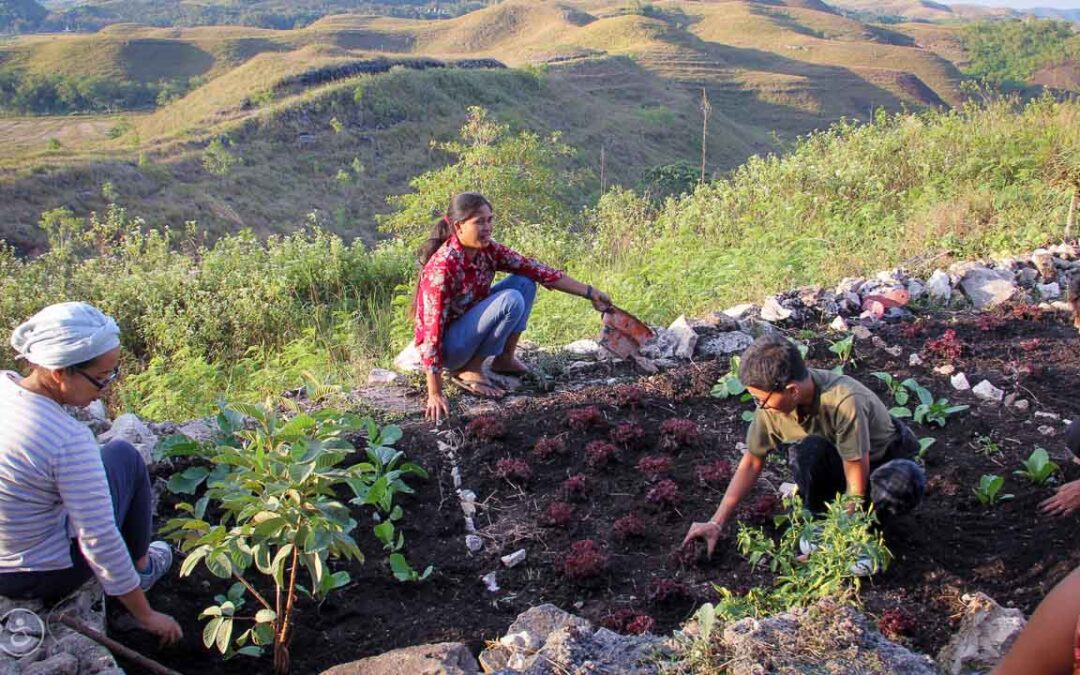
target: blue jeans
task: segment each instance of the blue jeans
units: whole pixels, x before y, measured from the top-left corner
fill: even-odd
[[[138,451],[126,441],[114,440],[102,446],[101,451],[115,517],[120,533],[127,545],[133,561],[147,555],[152,531],[151,490],[147,469]],[[13,572],[0,574],[0,595],[21,599],[36,598],[52,604],[68,595],[92,577],[93,573],[80,550],[77,539],[71,539],[72,567],[55,570]]]
[[[526,328],[536,294],[536,282],[522,275],[511,275],[493,286],[489,295],[447,326],[443,338],[443,358],[445,368],[452,371],[461,369],[466,363],[477,355],[490,356],[502,353],[509,335],[523,332]]]

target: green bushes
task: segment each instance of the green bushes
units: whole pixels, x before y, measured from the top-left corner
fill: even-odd
[[[392,289],[412,274],[412,260],[401,245],[388,245],[371,251],[315,228],[261,242],[250,231],[224,237],[211,246],[199,244],[193,226],[183,231],[149,229],[114,206],[102,218],[92,217],[88,226],[60,210],[42,217],[51,248],[45,255],[28,260],[18,259],[10,249],[0,250],[0,318],[7,331],[48,303],[87,298],[118,319],[127,353],[126,376],[119,389],[121,401],[136,411],[157,418],[207,414],[220,394],[248,398],[279,393],[302,383],[302,373],[309,372],[318,378],[353,378],[359,368],[384,358],[389,349],[389,302]],[[10,353],[4,353],[5,366],[11,366]]]
[[[1040,67],[1080,57],[1080,39],[1067,21],[1041,20],[1016,20],[1012,21],[982,21],[964,28],[961,34],[964,47],[969,55],[970,63],[964,70],[967,74],[998,86],[1013,87],[1023,87]]]

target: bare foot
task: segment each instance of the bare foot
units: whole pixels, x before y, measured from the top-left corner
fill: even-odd
[[[492,371],[499,374],[508,375],[523,375],[529,371],[528,366],[515,356],[506,357],[501,355],[492,360],[491,365]]]
[[[506,392],[502,389],[493,385],[482,373],[478,373],[474,371],[460,371],[453,374],[451,379],[456,384],[472,394],[483,397],[492,398],[497,398],[503,396]]]

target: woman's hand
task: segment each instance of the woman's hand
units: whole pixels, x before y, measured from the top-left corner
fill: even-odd
[[[171,616],[151,609],[148,613],[143,616],[138,618],[140,625],[149,632],[159,637],[162,644],[174,644],[184,637],[181,627]]]
[[[613,304],[609,295],[598,289],[593,288],[591,301],[593,306],[596,311],[603,312],[611,308]]]
[[[438,425],[443,418],[449,416],[449,406],[448,399],[440,392],[430,392],[428,395],[425,410],[425,419],[433,421]]]
[[[1080,510],[1080,480],[1074,480],[1059,487],[1054,495],[1040,503],[1040,507],[1043,513],[1054,516],[1066,516]]]
[[[711,558],[718,542],[723,534],[723,527],[717,523],[712,521],[704,522],[693,522],[685,537],[682,545],[685,546],[695,539],[699,539],[705,542],[707,551],[707,556]]]

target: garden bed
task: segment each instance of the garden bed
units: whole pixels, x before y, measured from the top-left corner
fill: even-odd
[[[599,623],[610,621],[627,629],[626,608],[650,615],[657,633],[677,628],[699,603],[715,599],[712,583],[739,591],[768,582],[768,572],[753,572],[728,538],[710,560],[676,554],[690,521],[709,517],[727,485],[719,459],[737,465],[749,404],[711,398],[708,391],[728,366],[718,361],[684,366],[626,387],[630,374],[621,366],[605,366],[601,376],[615,380],[563,393],[522,397],[502,407],[493,418],[504,430],[472,427],[457,452],[463,487],[475,491],[479,508],[475,523],[485,547],[477,554],[467,553],[462,510],[453,489],[449,460],[438,448],[430,424],[410,424],[397,446],[432,473],[428,481],[410,480],[418,492],[402,498],[407,555],[416,568],[435,565],[433,577],[420,584],[396,583],[368,526],[370,513],[358,509],[358,540],[368,562],[348,566],[353,581],[321,604],[301,600],[292,647],[293,673],[316,673],[332,665],[408,645],[461,640],[478,652],[485,641],[499,637],[519,612],[547,601]],[[1035,507],[1053,492],[1012,474],[1037,445],[1047,448],[1068,481],[1080,477],[1080,467],[1068,462],[1060,437],[1064,420],[1080,415],[1074,384],[1080,374],[1080,351],[1075,330],[1061,314],[1040,315],[1023,309],[993,315],[927,315],[919,323],[888,326],[877,333],[889,347],[903,347],[898,357],[864,339],[856,343],[857,365],[846,369],[892,404],[885,387],[868,373],[884,370],[902,379],[911,376],[940,396],[973,406],[941,427],[912,424],[918,436],[938,439],[925,456],[929,482],[927,498],[916,512],[890,526],[885,534],[897,562],[864,586],[861,598],[872,615],[900,607],[916,618],[905,639],[918,650],[934,654],[950,637],[963,593],[981,591],[1030,613],[1049,588],[1080,563],[1075,518],[1043,518]],[[137,631],[113,630],[118,638],[183,672],[264,672],[270,663],[240,656],[226,663],[202,647],[199,612],[230,585],[201,569],[189,579],[171,576],[151,592],[153,605],[174,615],[186,629],[183,647],[159,651],[151,638]],[[947,377],[932,371],[944,361],[923,349],[927,340],[938,337],[954,329],[963,351],[950,362],[974,384],[984,378],[1031,403],[1027,412],[997,404],[980,406],[970,392],[954,393]],[[770,461],[757,488],[740,510],[744,521],[768,522],[773,492],[787,477],[783,462]],[[1002,475],[1015,499],[984,508],[971,490],[988,473]],[[566,562],[572,544],[589,538],[608,558],[604,572],[587,577],[589,559]],[[830,368],[837,362],[823,336],[794,335],[810,344],[810,365]],[[691,420],[700,437],[680,446],[660,429],[670,419]],[[586,448],[593,442],[613,442],[617,449],[608,464],[591,463]],[[524,459],[531,476],[501,478],[499,459]],[[541,460],[532,451],[542,437],[560,439],[566,451]],[[526,561],[505,570],[498,557],[525,548]],[[584,474],[586,491],[568,495],[565,480]],[[496,570],[499,593],[488,592],[479,578]],[[638,467],[645,456],[656,478],[649,482]],[[670,504],[671,485],[655,489],[662,480],[672,480],[679,496]],[[599,414],[579,413],[573,429],[567,419],[591,405]],[[925,365],[909,367],[909,354],[922,355]],[[521,468],[503,462],[501,473],[520,473]],[[569,507],[546,513],[552,502],[566,502]],[[602,462],[604,449],[593,445],[591,455]],[[634,513],[640,535],[631,521],[615,522]],[[641,618],[630,629],[648,624]]]

